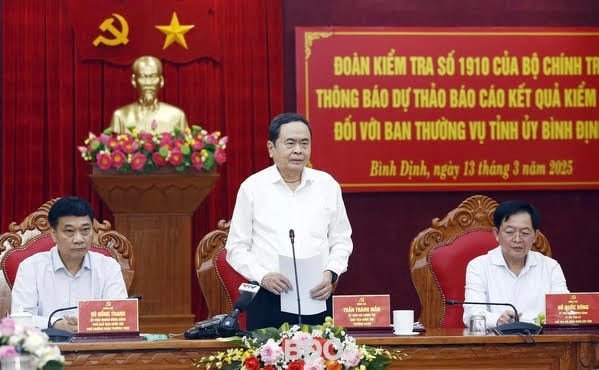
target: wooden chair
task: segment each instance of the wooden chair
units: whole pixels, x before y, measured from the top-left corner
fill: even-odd
[[[493,215],[498,203],[485,195],[474,195],[465,200],[456,208],[452,210],[442,219],[434,218],[431,226],[419,233],[411,243],[409,253],[409,263],[412,280],[420,299],[421,309],[418,320],[427,328],[464,328],[462,319],[463,309],[461,305],[445,306],[446,299],[464,300],[465,278],[467,264],[472,258],[486,253],[498,245],[493,234]],[[549,243],[543,234],[539,233],[532,249],[551,257],[551,251]]]
[[[0,317],[10,312],[11,291],[19,264],[26,258],[36,253],[50,250],[55,244],[51,236],[51,227],[48,220],[48,213],[51,207],[59,198],[55,198],[47,202],[25,218],[21,223],[12,222],[9,226],[9,231],[0,235]],[[94,238],[90,250],[114,257],[120,264],[128,292],[134,279],[134,262],[133,249],[129,240],[123,235],[116,231],[111,229],[111,225],[107,220],[100,223],[95,218],[93,222]]]
[[[211,317],[218,314],[230,314],[234,309],[234,305],[240,295],[238,288],[241,283],[248,282],[245,278],[231,267],[226,260],[226,251],[225,246],[230,226],[230,222],[223,220],[219,220],[216,230],[211,231],[202,238],[197,247],[195,253],[195,260],[196,272],[200,287],[208,308],[208,316]],[[238,322],[241,329],[246,329],[246,316],[244,311],[238,317]]]

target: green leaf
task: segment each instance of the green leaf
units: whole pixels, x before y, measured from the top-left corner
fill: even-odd
[[[44,365],[43,370],[63,370],[64,368],[63,364],[59,363],[58,361],[52,360],[50,361],[49,361]]]

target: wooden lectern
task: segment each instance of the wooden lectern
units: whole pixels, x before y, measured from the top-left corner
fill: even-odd
[[[141,332],[168,333],[182,333],[193,325],[195,316],[192,311],[191,293],[192,265],[191,257],[192,229],[192,217],[196,209],[210,192],[219,175],[215,173],[206,173],[193,170],[189,172],[153,172],[146,175],[105,172],[94,166],[91,178],[94,189],[114,214],[115,228],[128,237],[134,248],[136,270],[130,294],[139,294],[143,296],[140,305],[140,328]]]

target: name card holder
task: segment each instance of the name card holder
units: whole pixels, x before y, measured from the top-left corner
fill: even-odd
[[[580,332],[593,331],[599,331],[599,292],[573,292],[571,293],[552,293],[546,295],[546,315],[545,324],[543,327],[543,332],[570,331],[576,331]]]
[[[374,332],[381,331],[392,332],[390,320],[391,315],[390,304],[390,296],[387,294],[383,295],[333,295],[333,320],[335,326],[342,326],[351,331],[370,331]]]
[[[145,339],[139,335],[139,322],[138,299],[112,299],[108,300],[90,300],[80,301],[78,305],[78,332],[73,338],[72,342],[118,341],[143,340]]]

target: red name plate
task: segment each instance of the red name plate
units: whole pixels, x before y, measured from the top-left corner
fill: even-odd
[[[591,292],[587,293],[546,294],[546,324],[582,325],[587,324],[599,324],[599,292]]]
[[[361,328],[390,327],[390,295],[335,295],[333,298],[333,317],[335,326],[342,326],[348,328]]]
[[[78,332],[87,334],[96,333],[116,333],[139,332],[139,328],[138,299],[115,299],[113,300],[92,300],[80,301],[78,307],[79,318],[78,325]]]

